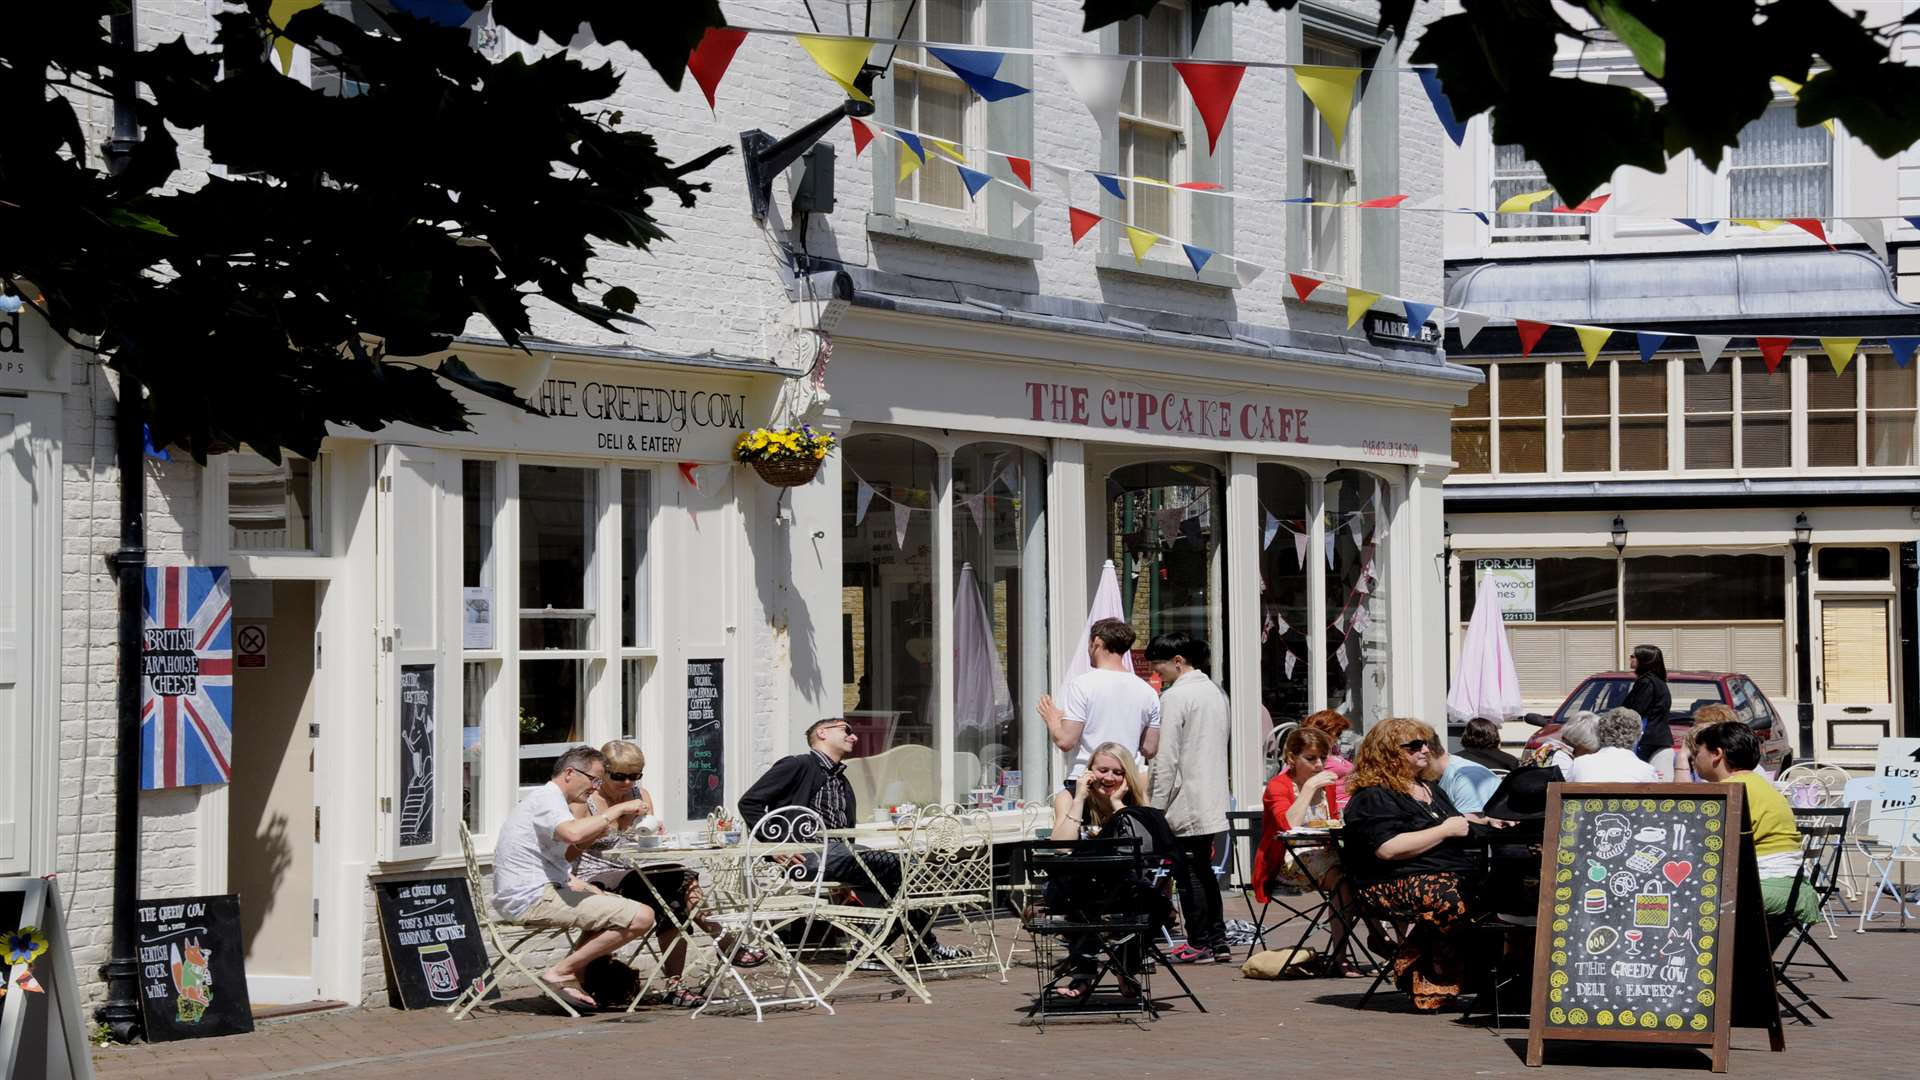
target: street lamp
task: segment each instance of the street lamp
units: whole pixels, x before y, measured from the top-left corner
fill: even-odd
[[[1627,544],[1629,534],[1624,519],[1620,516],[1616,515],[1611,524],[1611,543],[1617,555],[1622,555]]]
[[[1800,755],[1807,760],[1814,758],[1814,711],[1811,697],[1812,691],[1810,609],[1810,551],[1813,529],[1806,514],[1800,511],[1795,517],[1792,530],[1796,589],[1795,593],[1797,710]]]
[[[1796,515],[1793,528],[1794,536],[1794,543],[1798,546],[1810,545],[1813,529],[1806,514],[1802,512]]]

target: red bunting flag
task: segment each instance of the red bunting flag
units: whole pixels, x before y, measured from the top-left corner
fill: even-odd
[[[1754,339],[1757,347],[1763,355],[1768,373],[1773,375],[1783,358],[1784,351],[1794,339],[1790,337],[1758,337]]]
[[[687,68],[703,91],[711,109],[716,108],[716,90],[738,48],[747,35],[745,30],[722,27],[708,27],[699,44],[688,57]]]
[[[1186,190],[1205,191],[1215,191],[1224,190],[1221,184],[1210,182],[1182,182],[1173,186]]]
[[[849,117],[849,121],[852,128],[856,157],[860,156],[873,139],[874,135],[872,130],[868,125],[857,119]]]
[[[1595,212],[1605,205],[1610,198],[1610,194],[1590,197],[1590,198],[1570,207],[1564,204],[1554,207],[1552,212],[1557,213],[1582,214],[1590,214]]]
[[[1789,223],[1794,225],[1818,239],[1828,246],[1830,250],[1835,250],[1832,243],[1825,233],[1823,225],[1820,220],[1808,218],[1797,218],[1795,219],[1787,219]]]
[[[1020,157],[1008,156],[1006,160],[1010,169],[1016,177],[1022,181],[1029,191],[1033,190],[1032,169],[1031,160]]]
[[[1179,72],[1202,118],[1209,136],[1209,154],[1214,153],[1219,135],[1226,121],[1233,101],[1246,70],[1243,65],[1214,63],[1173,63],[1173,67]]]
[[[1289,273],[1288,277],[1299,299],[1303,302],[1324,282],[1299,274]]]
[[[1089,231],[1102,220],[1101,216],[1092,212],[1073,207],[1069,207],[1071,233],[1073,243],[1077,244],[1085,235]]]
[[[1405,194],[1397,194],[1389,196],[1376,198],[1362,201],[1357,204],[1359,208],[1395,208],[1411,196]]]
[[[1547,323],[1516,319],[1515,326],[1522,345],[1522,357],[1528,356],[1532,350],[1542,338],[1549,327]]]

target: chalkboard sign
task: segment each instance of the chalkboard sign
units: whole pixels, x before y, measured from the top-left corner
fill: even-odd
[[[399,695],[400,781],[399,846],[404,848],[432,844],[434,840],[435,800],[435,667],[432,663],[401,666]]]
[[[81,1006],[71,951],[52,878],[0,878],[0,942],[11,941],[15,950],[37,955],[29,962],[11,965],[0,959],[0,964],[0,1061],[0,1077],[46,1080],[93,1080],[87,1034],[90,1023]]]
[[[245,974],[238,896],[231,895],[142,900],[138,912],[140,994],[148,1041],[166,1041],[250,1032],[253,1024]]]
[[[1545,1038],[1711,1045],[1714,1071],[1725,1071],[1731,1026],[1769,1026],[1778,1050],[1782,1045],[1756,870],[1744,832],[1743,788],[1727,784],[1553,784],[1548,792],[1527,1064],[1541,1065]],[[1766,1008],[1735,1007],[1734,997],[1758,995],[1764,989]],[[1736,974],[1748,985],[1736,989]]]
[[[390,1003],[399,1008],[414,1009],[435,1007],[457,999],[466,985],[483,974],[487,966],[487,955],[466,880],[457,877],[376,882],[374,886],[387,967]]]
[[[724,659],[689,659],[686,664],[687,770],[687,815],[690,820],[703,819],[713,810],[722,806],[724,797],[723,753],[724,733]]]

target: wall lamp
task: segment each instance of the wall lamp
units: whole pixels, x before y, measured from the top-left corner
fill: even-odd
[[[1810,544],[1813,530],[1806,513],[1797,513],[1794,523],[1793,531],[1795,544],[1803,546]]]
[[[1625,523],[1623,517],[1616,515],[1611,524],[1611,543],[1617,555],[1623,554],[1628,542],[1629,533]]]

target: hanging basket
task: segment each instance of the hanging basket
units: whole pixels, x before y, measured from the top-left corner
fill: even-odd
[[[779,460],[757,460],[750,463],[762,480],[772,486],[786,488],[801,486],[812,481],[818,472],[820,460],[810,458],[790,458]]]

